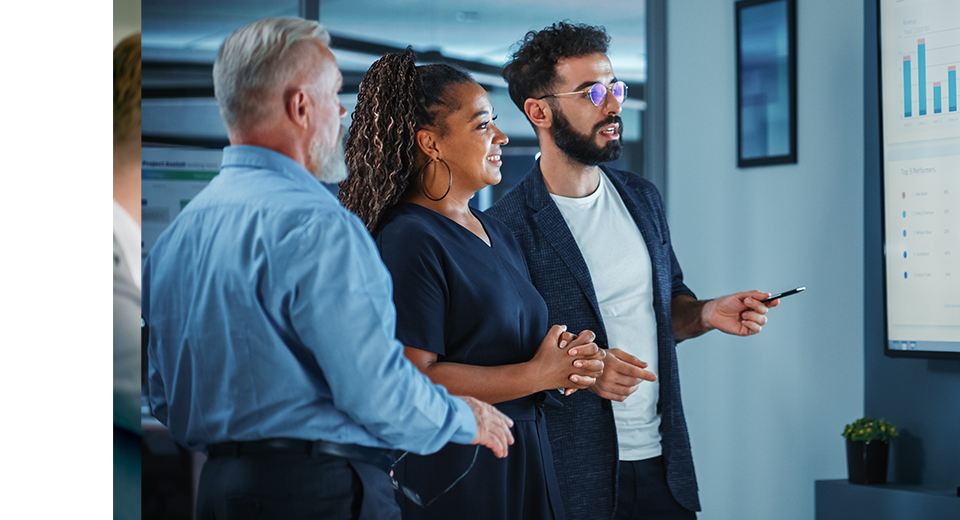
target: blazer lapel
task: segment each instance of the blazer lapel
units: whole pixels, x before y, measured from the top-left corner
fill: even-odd
[[[557,255],[566,265],[589,302],[593,311],[596,315],[598,322],[602,324],[602,320],[597,299],[589,271],[575,240],[558,208],[547,191],[538,162],[535,167],[536,175],[532,176],[532,185],[527,197],[527,204],[533,211],[534,222],[538,229],[536,234],[548,241]]]
[[[608,177],[619,193],[628,211],[640,229],[651,260],[654,307],[657,316],[659,368],[661,380],[674,378],[673,368],[675,357],[675,350],[672,343],[663,339],[672,332],[661,314],[670,312],[672,288],[669,271],[665,272],[664,266],[669,266],[669,263],[664,264],[664,236],[657,225],[651,207],[636,197],[642,193],[643,187],[627,186],[628,181],[623,182],[616,176],[608,173]],[[667,386],[661,385],[661,404],[665,403],[669,406],[674,402],[673,395],[665,392]]]

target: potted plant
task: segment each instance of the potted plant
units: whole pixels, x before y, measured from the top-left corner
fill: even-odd
[[[850,483],[859,484],[886,484],[889,448],[889,441],[899,435],[895,427],[886,421],[864,417],[851,424],[847,424],[842,434],[847,440],[846,444],[848,468],[848,479]]]

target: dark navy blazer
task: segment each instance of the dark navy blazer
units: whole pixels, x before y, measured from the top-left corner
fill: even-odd
[[[651,258],[658,343],[660,391],[658,410],[661,414],[662,447],[668,485],[676,500],[687,509],[700,511],[695,474],[680,394],[675,341],[672,328],[671,299],[681,294],[694,295],[683,283],[682,273],[672,248],[662,200],[654,185],[638,175],[602,166],[640,230]],[[607,349],[607,339],[590,273],[573,237],[559,210],[546,189],[538,162],[530,173],[486,212],[507,225],[514,234],[525,256],[533,283],[548,304],[549,324],[565,324],[572,333],[588,329],[596,332],[598,345]],[[612,518],[616,502],[618,459],[616,432],[610,401],[585,390],[560,399],[565,405],[558,409],[546,408],[549,439],[553,448],[555,464],[568,520]]]

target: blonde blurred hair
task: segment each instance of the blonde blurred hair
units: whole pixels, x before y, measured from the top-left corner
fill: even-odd
[[[139,149],[141,130],[141,36],[139,32],[122,40],[115,48],[113,54],[113,123],[114,145],[124,147],[134,145]]]

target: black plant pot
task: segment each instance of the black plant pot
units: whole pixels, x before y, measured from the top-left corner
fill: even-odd
[[[859,484],[885,484],[888,464],[889,443],[882,441],[854,441],[847,439],[846,444],[848,472],[848,479],[850,483]]]

